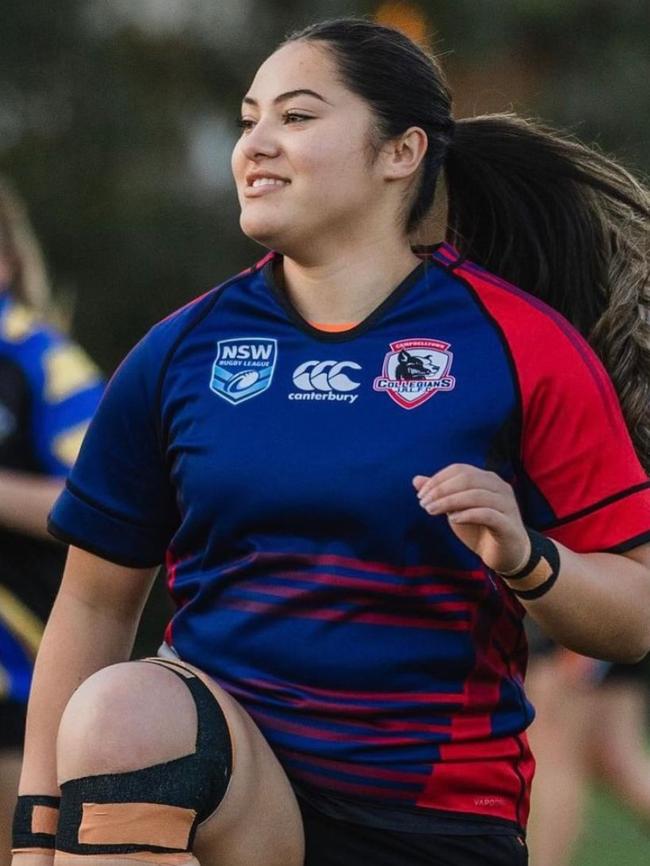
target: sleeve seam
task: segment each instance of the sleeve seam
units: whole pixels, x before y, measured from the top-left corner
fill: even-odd
[[[126,567],[135,568],[150,568],[159,567],[162,563],[162,557],[156,561],[148,560],[145,561],[130,557],[117,554],[90,543],[83,539],[63,530],[50,518],[47,526],[49,534],[65,544],[77,547],[110,562]]]
[[[471,282],[463,275],[458,273],[455,269],[463,264],[463,261],[450,263],[448,267],[434,258],[432,262],[435,266],[443,270],[453,279],[457,280],[466,290],[481,314],[485,317],[495,331],[505,356],[511,374],[516,400],[516,414],[518,427],[517,460],[523,467],[523,451],[525,414],[524,409],[523,391],[516,360],[505,331],[496,317],[488,308]]]
[[[86,505],[103,514],[121,523],[132,526],[137,528],[156,531],[169,529],[165,524],[151,524],[132,520],[114,510],[84,493],[68,478],[66,482],[66,487],[69,493]]]
[[[535,528],[539,531],[543,532],[552,530],[587,516],[618,501],[650,487],[650,480],[637,484],[604,498],[591,505],[563,517]]]

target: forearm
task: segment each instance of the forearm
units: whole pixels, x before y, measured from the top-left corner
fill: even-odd
[[[552,639],[577,652],[597,657],[627,662],[636,661],[650,651],[650,579],[647,567],[626,556],[602,553],[578,554],[556,543],[560,556],[560,568],[558,580],[548,592],[537,600],[521,600],[528,612]]]
[[[0,469],[0,525],[9,529],[42,538],[50,538],[47,532],[47,516],[63,486],[63,480],[22,472]]]
[[[650,545],[641,545],[623,554],[591,553],[579,554],[526,529],[512,487],[494,473],[464,464],[452,464],[430,477],[419,475],[414,477],[413,482],[421,507],[432,516],[446,515],[454,534],[493,571],[498,573],[519,596],[529,612],[549,635],[560,643],[582,654],[630,662],[642,658],[650,649]],[[524,598],[531,591],[539,597]]]
[[[139,615],[125,616],[122,610],[94,605],[70,592],[63,587],[58,597],[47,625],[36,663],[28,712],[24,759],[20,787],[20,793],[58,794],[56,771],[56,738],[60,718],[70,697],[79,685],[94,672],[108,665],[128,659],[132,648]]]

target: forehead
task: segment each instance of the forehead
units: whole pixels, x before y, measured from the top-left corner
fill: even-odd
[[[323,43],[311,43],[298,41],[283,46],[267,58],[257,71],[247,95],[259,101],[271,100],[278,94],[298,89],[310,89],[316,91],[329,100],[352,95],[339,79],[335,62],[331,53]]]

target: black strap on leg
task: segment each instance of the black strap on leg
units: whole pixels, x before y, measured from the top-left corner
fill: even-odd
[[[65,782],[61,787],[62,795],[59,828],[56,839],[57,850],[77,854],[124,854],[145,851],[160,853],[178,853],[191,850],[198,824],[211,815],[225,796],[232,771],[232,747],[228,727],[219,703],[208,687],[196,675],[184,668],[175,670],[174,665],[160,661],[163,665],[178,675],[187,686],[195,702],[197,711],[197,728],[196,751],[191,755],[131,772],[90,776]],[[123,842],[116,844],[88,844],[79,842],[79,832],[83,822],[84,804],[125,804],[130,803],[158,804],[192,810],[196,813],[185,847]]]

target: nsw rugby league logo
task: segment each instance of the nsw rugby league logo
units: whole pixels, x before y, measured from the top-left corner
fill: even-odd
[[[390,351],[385,356],[381,375],[375,378],[373,385],[374,391],[385,392],[399,405],[408,410],[420,405],[441,391],[451,391],[455,386],[455,378],[449,374],[454,356],[449,350],[450,344],[439,340],[413,338],[390,343]]]
[[[277,340],[270,338],[243,337],[221,340],[217,344],[217,354],[213,363],[210,385],[210,389],[220,397],[235,405],[263,393],[271,384],[277,358]]]

